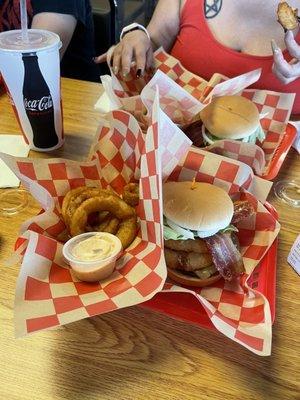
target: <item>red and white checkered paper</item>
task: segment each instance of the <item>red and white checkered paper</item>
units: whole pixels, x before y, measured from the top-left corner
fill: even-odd
[[[239,231],[238,235],[246,271],[247,272],[238,282],[228,283],[222,280],[209,287],[196,289],[187,289],[168,281],[164,287],[164,291],[179,292],[189,292],[197,298],[204,308],[216,329],[231,339],[241,344],[258,355],[269,355],[271,351],[272,325],[269,303],[263,294],[250,288],[247,281],[252,272],[266,253],[278,234],[280,227],[278,223],[262,204],[253,197],[247,190],[253,178],[252,170],[246,165],[230,159],[195,148],[192,148],[171,174],[168,180],[179,181],[192,180],[196,175],[196,181],[208,182],[223,188],[231,195],[234,200],[246,199],[252,203],[256,212],[254,216],[242,222],[238,226]]]
[[[261,115],[266,115],[261,120],[261,124],[266,134],[266,140],[259,146],[264,151],[266,163],[261,174],[267,174],[270,168],[272,159],[283,139],[290,116],[295,97],[295,93],[281,93],[264,90],[246,88],[256,82],[260,75],[260,70],[255,70],[234,78],[230,79],[218,73],[214,74],[208,82],[185,69],[178,60],[168,54],[161,48],[155,52],[156,69],[164,73],[156,75],[152,78],[147,72],[142,79],[136,79],[134,69],[126,78],[120,75],[116,77],[111,70],[112,77],[109,97],[119,102],[120,107],[132,113],[145,124],[145,111],[142,103],[146,101],[146,105],[149,110],[149,101],[147,102],[147,94],[157,86],[162,90],[163,95],[160,99],[162,108],[173,121],[179,124],[189,123],[197,114],[201,108],[211,100],[213,96],[218,96],[232,94],[239,94],[248,98],[256,104]],[[224,148],[224,154],[231,154],[235,159],[244,158],[248,165],[259,164],[260,160],[252,157],[258,154],[261,159],[258,148],[253,144],[249,145],[254,148],[246,159],[245,148],[236,146],[234,156],[230,142],[228,146],[231,150],[227,150],[227,141],[221,141],[225,143],[219,146]],[[195,98],[196,102],[191,101],[191,97]]]
[[[185,135],[158,108],[156,101],[153,108],[153,123],[147,133],[145,150],[143,151],[144,138],[135,119],[124,111],[113,111],[100,129],[93,159],[85,164],[64,160],[39,160],[17,159],[2,154],[1,156],[40,201],[46,212],[28,222],[22,229],[28,229],[20,238],[17,245],[24,255],[16,293],[16,327],[18,336],[40,330],[145,301],[161,289],[165,276],[165,267],[162,255],[162,225],[161,180],[191,180],[196,176],[197,181],[209,182],[223,188],[234,198],[247,198],[254,206],[256,213],[249,221],[239,224],[239,237],[247,274],[237,283],[225,283],[221,281],[208,288],[189,290],[167,281],[162,290],[175,291],[188,291],[199,299],[199,306],[203,306],[217,329],[225,335],[259,355],[270,355],[272,325],[268,301],[262,294],[250,288],[247,284],[248,277],[270,247],[279,231],[279,225],[270,213],[247,191],[253,179],[253,171],[246,164],[195,148],[189,148],[190,144]],[[117,274],[107,281],[98,284],[89,284],[76,281],[61,256],[61,245],[54,238],[65,229],[59,215],[59,209],[63,196],[70,188],[86,184],[100,184],[105,187],[108,183],[119,192],[126,181],[135,180],[140,176],[140,186],[141,204],[139,208],[142,241],[138,240],[125,254],[119,264]],[[160,158],[162,162],[162,172],[158,171]]]
[[[61,159],[38,159],[16,158],[1,153],[1,157],[18,176],[24,185],[40,203],[45,212],[26,222],[22,228],[16,246],[23,257],[20,273],[17,284],[15,306],[15,324],[17,337],[41,330],[54,327],[143,302],[151,298],[162,288],[166,278],[166,270],[162,247],[162,179],[172,171],[190,146],[190,142],[182,133],[160,110],[157,102],[153,111],[153,119],[146,136],[142,133],[136,119],[124,111],[113,111],[107,120],[100,126],[92,158],[89,162],[78,162]],[[57,240],[65,228],[60,212],[63,197],[71,189],[82,185],[92,186],[111,187],[121,194],[124,185],[131,181],[139,181],[140,189],[140,203],[137,210],[140,221],[140,231],[137,238],[118,261],[116,271],[106,280],[95,283],[82,282],[75,278],[62,256],[62,244]],[[164,136],[161,141],[159,133],[164,130]],[[161,169],[161,159],[164,159],[164,170]],[[172,145],[172,153],[168,147]]]

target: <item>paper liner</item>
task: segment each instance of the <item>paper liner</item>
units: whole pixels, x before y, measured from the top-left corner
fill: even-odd
[[[251,202],[255,210],[255,215],[249,219],[237,225],[239,231],[238,235],[244,262],[247,274],[241,278],[240,282],[226,283],[222,280],[209,287],[196,289],[187,289],[168,281],[164,287],[164,291],[181,292],[189,292],[197,298],[204,308],[215,327],[226,336],[241,344],[258,355],[270,355],[271,349],[272,327],[270,309],[268,301],[261,293],[250,288],[247,283],[248,278],[271,246],[279,231],[280,225],[261,203],[259,202],[246,190],[252,182],[253,174],[249,167],[236,161],[227,159],[214,154],[209,154],[201,149],[191,149],[170,176],[169,180],[178,181],[191,180],[195,176],[197,181],[207,182],[223,188],[230,194],[233,200],[246,199]]]
[[[175,123],[184,124],[191,122],[201,108],[210,101],[213,96],[217,96],[233,94],[239,94],[248,98],[256,104],[260,113],[267,115],[260,121],[266,134],[266,138],[263,143],[258,146],[250,143],[251,153],[259,155],[259,159],[255,160],[255,164],[261,163],[258,147],[261,147],[265,155],[266,163],[260,175],[267,174],[271,166],[271,161],[284,136],[291,112],[295,97],[295,93],[280,93],[271,91],[246,88],[258,81],[261,71],[258,69],[230,79],[218,73],[214,74],[208,82],[186,70],[179,61],[160,48],[155,53],[155,63],[158,71],[152,79],[150,75],[146,73],[142,79],[136,79],[134,70],[125,78],[119,75],[116,77],[111,70],[112,78],[108,96],[113,98],[118,102],[119,106],[133,113],[145,126],[145,112],[142,103],[145,98],[145,92],[151,92],[156,84],[162,91],[161,100],[162,108]],[[231,151],[229,155],[237,160],[239,155],[244,153],[244,149],[240,149],[236,146],[236,155]],[[195,98],[197,102],[190,101],[191,96]],[[252,162],[245,157],[246,162]]]
[[[17,158],[1,153],[1,157],[14,172],[46,211],[25,223],[21,229],[21,235],[16,244],[17,251],[23,256],[23,260],[17,284],[15,306],[15,324],[17,337],[41,330],[57,326],[143,302],[153,297],[162,287],[166,278],[166,270],[162,247],[162,206],[161,189],[162,179],[172,171],[189,147],[191,143],[182,133],[160,110],[157,101],[154,106],[153,119],[145,137],[141,131],[136,120],[129,113],[122,111],[112,112],[109,118],[100,126],[91,162],[77,162],[61,159],[37,159]],[[61,218],[60,211],[63,198],[69,189],[84,185],[91,186],[112,187],[120,194],[124,185],[131,181],[139,181],[140,191],[140,203],[137,210],[140,221],[140,232],[137,238],[118,261],[116,271],[106,280],[94,284],[77,281],[62,256],[62,244],[57,240],[65,230],[65,225]],[[165,160],[163,172],[161,166],[161,159]],[[161,141],[159,134],[163,130],[164,136]],[[172,144],[173,152],[169,151],[168,144]]]
[[[247,278],[268,250],[278,233],[279,225],[272,215],[247,191],[253,179],[253,170],[244,163],[195,148],[189,148],[190,144],[186,137],[159,108],[156,94],[152,112],[153,121],[145,138],[133,116],[123,111],[113,111],[99,129],[93,157],[89,162],[81,163],[64,160],[38,160],[18,159],[2,154],[1,156],[48,211],[27,222],[23,229],[30,229],[21,235],[17,243],[19,250],[24,256],[17,287],[16,300],[16,331],[18,336],[120,308],[147,300],[160,290],[165,281],[166,271],[162,249],[162,219],[161,182],[167,180],[193,180],[208,182],[225,189],[233,198],[247,198],[254,206],[256,213],[250,219],[239,224],[239,239],[247,273],[239,282],[227,283],[220,281],[211,287],[200,290],[190,290],[204,307],[216,328],[224,334],[259,355],[269,355],[271,347],[271,326],[270,309],[267,299],[260,293],[248,287]],[[61,257],[61,245],[54,239],[65,229],[59,215],[59,208],[64,195],[70,188],[85,184],[110,185],[119,193],[125,182],[136,180],[140,177],[140,189],[141,203],[138,210],[141,221],[141,236],[126,252],[124,257],[119,261],[118,270],[111,278],[99,284],[89,284],[76,281]],[[187,290],[169,282],[164,285],[164,290],[179,291]]]

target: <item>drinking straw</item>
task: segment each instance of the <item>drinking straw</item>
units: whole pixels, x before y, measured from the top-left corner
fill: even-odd
[[[28,30],[27,23],[28,25],[27,11],[27,7],[26,0],[20,0],[20,9],[21,23],[22,37],[22,41],[28,43],[29,40],[28,35]]]

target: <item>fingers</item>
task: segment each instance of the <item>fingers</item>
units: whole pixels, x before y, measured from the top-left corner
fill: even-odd
[[[272,71],[277,78],[284,84],[288,84],[295,80],[297,78],[287,78],[285,77],[277,70],[276,69],[273,63]]]
[[[131,65],[133,58],[133,48],[132,46],[128,46],[124,44],[122,50],[122,60],[121,58],[122,72],[123,76],[126,76],[130,71]]]
[[[105,53],[103,54],[98,56],[94,58],[94,62],[97,64],[106,62],[107,60],[107,53]]]
[[[150,69],[154,68],[154,62],[153,51],[152,47],[150,47],[147,52],[146,55],[146,68],[149,69]]]
[[[153,55],[152,46],[151,42],[144,32],[138,31],[133,31],[135,32],[130,32],[122,39],[120,43],[113,48],[113,52],[107,55],[108,60],[112,55],[112,65],[113,71],[115,75],[121,72],[125,76],[129,73],[134,61],[135,63],[137,73],[137,78],[143,75],[146,67],[152,65],[153,59]],[[97,57],[97,61],[100,59]]]
[[[283,55],[281,50],[273,40],[272,41],[272,46],[274,61],[273,67],[273,71],[276,75],[276,71],[277,72],[281,75],[286,78],[290,78],[294,77],[293,67],[284,59]]]
[[[114,51],[113,56],[112,54],[113,59],[112,66],[114,74],[117,75],[121,68],[121,57],[122,55],[121,50],[119,46],[117,46]]]
[[[136,68],[137,70],[137,77],[139,77],[143,75],[146,67],[146,51],[145,47],[139,46],[135,49]]]
[[[291,30],[288,30],[285,34],[285,43],[288,51],[291,56],[299,60],[300,58],[300,47],[296,41],[295,41],[293,33]]]

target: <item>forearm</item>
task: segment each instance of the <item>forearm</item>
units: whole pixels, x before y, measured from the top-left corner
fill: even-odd
[[[74,16],[68,14],[64,14],[47,12],[43,12],[35,15],[32,22],[32,28],[39,29],[43,29],[51,31],[59,35],[61,39],[62,43],[62,47],[60,53],[61,59],[70,42],[74,32],[77,22]]]
[[[150,22],[147,28],[153,43],[156,48],[163,46],[166,51],[170,50],[175,40],[179,30],[180,18],[180,8],[181,0],[159,0],[154,13]]]

